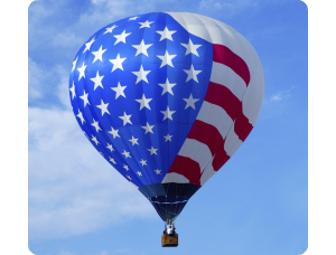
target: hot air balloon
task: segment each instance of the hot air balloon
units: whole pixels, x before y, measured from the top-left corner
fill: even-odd
[[[175,230],[174,221],[197,190],[227,162],[253,129],[260,109],[263,95],[263,75],[261,63],[255,51],[248,41],[231,27],[217,20],[191,13],[164,12],[154,12],[123,19],[105,26],[90,37],[79,50],[74,59],[69,81],[71,105],[79,125],[96,150],[127,180],[137,186],[139,190],[150,202],[166,225],[161,241],[163,246],[178,246],[178,236]]]

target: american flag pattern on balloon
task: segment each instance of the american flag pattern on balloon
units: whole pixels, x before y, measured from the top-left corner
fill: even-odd
[[[79,50],[73,62],[69,85],[71,103],[78,122],[88,139],[107,161],[127,179],[139,187],[146,185],[160,183],[190,183],[200,186],[217,171],[232,155],[252,130],[261,104],[263,87],[262,74],[258,72],[260,64],[250,45],[229,27],[208,18],[192,14],[170,13],[150,13],[124,19],[108,25],[91,36]],[[237,44],[232,43],[232,37],[237,37]],[[205,32],[204,23],[209,27]]]

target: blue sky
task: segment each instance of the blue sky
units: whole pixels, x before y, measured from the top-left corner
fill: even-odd
[[[38,0],[31,5],[29,11],[29,228],[30,248],[35,254],[52,255],[117,255],[196,254],[269,255],[300,254],[307,246],[307,11],[305,5],[299,1],[254,1],[250,0],[232,1],[201,0],[192,2],[180,0],[153,1],[112,1],[102,0],[80,1],[50,1]],[[221,20],[237,29],[252,43],[261,58],[265,75],[265,94],[263,106],[255,129],[232,158],[191,200],[176,222],[181,243],[177,249],[162,249],[159,242],[163,224],[149,204],[136,189],[123,180],[95,151],[82,134],[70,109],[67,80],[73,58],[77,50],[87,38],[101,27],[120,18],[150,11],[186,11],[195,12]]]

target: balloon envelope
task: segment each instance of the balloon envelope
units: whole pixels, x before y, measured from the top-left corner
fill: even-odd
[[[261,104],[263,92],[263,76],[260,62],[252,46],[235,30],[221,22],[202,16],[190,13],[149,13],[120,20],[104,27],[91,36],[79,50],[74,60],[70,77],[70,97],[73,110],[80,126],[92,144],[111,165],[129,181],[136,185],[154,206],[163,220],[172,220],[176,218],[192,195],[229,159],[246,138],[254,126]]]

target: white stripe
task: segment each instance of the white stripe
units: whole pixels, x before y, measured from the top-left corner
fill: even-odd
[[[201,142],[194,139],[187,138],[184,143],[179,152],[178,155],[182,156],[187,157],[198,163],[201,170],[202,171],[203,171],[207,163],[212,160],[212,154],[207,145]]]
[[[221,64],[222,63],[213,62],[213,64],[211,74],[210,81],[217,83],[226,87],[241,101],[245,92],[246,92],[246,85],[243,79],[238,75],[230,68],[225,65]]]
[[[184,176],[180,174],[174,172],[170,172],[169,174],[168,172],[162,181],[162,183],[190,183],[190,181]]]
[[[218,130],[223,138],[224,139],[232,125],[233,125],[233,122],[231,118],[223,108],[219,106],[206,101],[204,101],[198,114],[197,119],[213,126]]]
[[[229,156],[231,157],[233,154],[240,146],[243,142],[241,141],[235,132],[233,126],[232,128],[227,135],[224,146],[224,149],[228,155]]]
[[[247,89],[242,102],[243,110],[244,115],[248,118],[251,124],[254,125],[256,122],[259,112],[261,108],[264,90],[263,86],[264,82],[263,73],[261,67],[255,70],[255,72],[259,72],[258,76],[255,74],[251,77],[251,81]],[[259,65],[261,66],[260,62]]]
[[[213,169],[212,164],[212,162],[210,162],[210,163],[203,172],[201,176],[201,178],[200,182],[203,187],[203,185],[204,183],[216,173]]]

